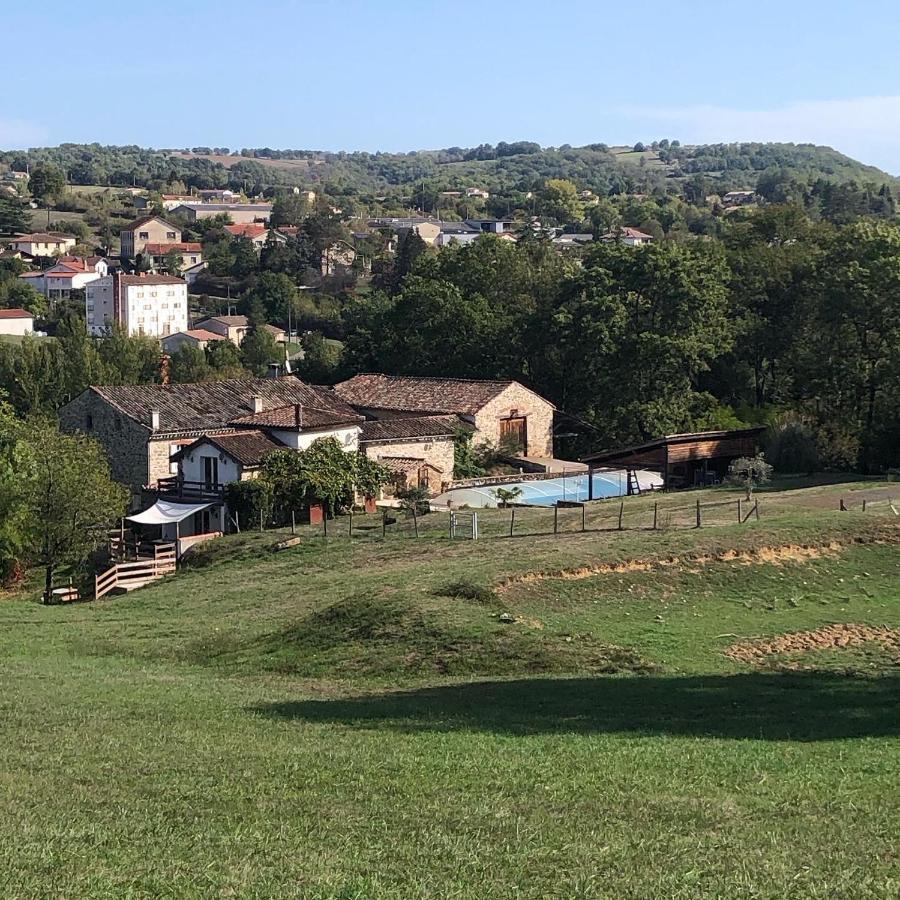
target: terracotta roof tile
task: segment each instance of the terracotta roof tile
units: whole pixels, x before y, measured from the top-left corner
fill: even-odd
[[[285,449],[285,445],[264,431],[258,430],[245,430],[212,435],[206,435],[181,450],[173,458],[180,458],[192,448],[206,442],[219,449],[245,467],[258,467],[264,455],[274,450]]]
[[[243,426],[252,425],[257,427],[280,428],[295,430],[314,430],[352,424],[361,424],[363,418],[349,408],[341,409],[299,402],[294,404],[266,410],[260,413],[243,416],[233,420],[230,424]]]
[[[33,314],[21,308],[13,308],[11,309],[0,309],[0,319],[10,319],[33,318]]]
[[[461,428],[471,429],[455,416],[422,416],[372,420],[362,423],[361,443],[409,439],[420,440],[426,438],[450,438]]]
[[[168,252],[172,251],[185,252],[202,252],[202,244],[198,242],[174,242],[170,243],[148,243],[144,245],[144,252],[154,255],[163,255]]]
[[[261,398],[264,408],[278,408],[295,402],[333,411],[337,415],[352,418],[356,413],[330,391],[305,384],[293,376],[274,379],[242,379],[218,382],[160,385],[95,386],[88,389],[104,399],[126,416],[149,427],[153,410],[160,413],[159,435],[168,435],[231,430],[230,423],[242,416],[253,415],[254,398]]]

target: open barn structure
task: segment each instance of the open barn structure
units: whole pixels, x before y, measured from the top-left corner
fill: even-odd
[[[597,470],[613,467],[626,469],[628,473],[628,494],[641,491],[633,474],[638,470],[658,471],[662,474],[664,489],[706,485],[719,483],[727,473],[728,466],[736,458],[755,455],[763,427],[665,435],[643,443],[616,449],[602,451],[583,457],[591,476]],[[589,477],[588,484],[593,485],[593,478]]]

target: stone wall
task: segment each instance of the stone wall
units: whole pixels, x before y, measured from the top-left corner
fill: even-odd
[[[437,438],[430,441],[397,440],[363,444],[362,446],[367,457],[374,460],[385,457],[401,457],[421,459],[440,470],[442,482],[452,482],[454,465],[454,443],[452,438]]]
[[[476,433],[474,437],[474,444],[488,442],[498,447],[500,441],[500,421],[513,415],[526,417],[527,439],[528,445],[524,455],[536,457],[553,457],[553,405],[521,385],[513,384],[483,407],[475,416]]]
[[[148,441],[150,434],[149,428],[141,425],[125,416],[91,390],[87,390],[59,410],[60,427],[63,431],[84,433],[93,436],[101,443],[109,461],[113,478],[138,490],[149,481],[148,464]],[[168,460],[166,460],[166,474],[168,474]]]

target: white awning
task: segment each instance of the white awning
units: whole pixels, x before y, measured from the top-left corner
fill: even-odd
[[[196,513],[216,505],[215,503],[201,503],[187,504],[163,500],[159,500],[151,507],[146,510],[126,518],[131,521],[139,524],[156,525],[171,524],[179,522]]]

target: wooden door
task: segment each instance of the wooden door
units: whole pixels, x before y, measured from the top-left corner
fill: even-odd
[[[527,453],[527,420],[525,416],[505,419],[500,421],[500,444],[502,448],[512,447],[516,447],[520,453]]]
[[[204,457],[204,476],[205,488],[208,490],[214,489],[218,487],[218,459],[214,457]]]

